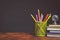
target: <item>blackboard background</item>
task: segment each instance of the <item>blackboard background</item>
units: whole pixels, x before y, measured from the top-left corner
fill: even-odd
[[[34,32],[34,22],[30,15],[31,14],[35,15],[37,13],[37,9],[40,9],[41,10],[41,14],[42,12],[45,16],[47,14],[45,13],[50,13],[51,11],[52,15],[55,14],[59,15],[60,17],[60,1],[58,0],[0,0],[0,32]],[[52,23],[52,21],[49,22]],[[58,21],[58,23],[59,23],[59,22]]]

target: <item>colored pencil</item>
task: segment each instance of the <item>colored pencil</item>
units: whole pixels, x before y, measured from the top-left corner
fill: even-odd
[[[36,20],[38,23],[38,15],[36,13]]]
[[[46,22],[51,18],[51,14],[49,14],[49,15],[45,22]]]
[[[45,22],[47,19],[49,15],[47,14],[43,21]]]
[[[40,22],[40,12],[38,8],[38,16]]]
[[[31,13],[31,16],[35,22],[37,22],[33,15]]]
[[[43,14],[41,12],[41,21],[43,21]]]
[[[46,25],[47,21],[51,18],[51,14],[49,14],[48,19],[47,17],[46,21],[43,22],[40,26],[41,30],[44,32],[42,29],[42,28],[46,28],[43,26]]]

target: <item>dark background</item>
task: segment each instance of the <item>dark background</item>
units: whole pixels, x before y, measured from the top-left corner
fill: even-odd
[[[50,13],[51,11],[52,15],[55,14],[59,15],[60,17],[60,1],[58,0],[0,0],[0,32],[34,32],[34,22],[30,15],[31,14],[35,15],[37,13],[37,9],[40,9],[41,10],[41,14],[42,12],[45,16],[47,12]],[[51,21],[50,22],[51,24]],[[58,23],[59,23],[59,22],[58,21]]]

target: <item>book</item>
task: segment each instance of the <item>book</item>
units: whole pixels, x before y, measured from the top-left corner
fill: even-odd
[[[47,30],[60,30],[60,28],[51,28],[47,27]]]
[[[47,33],[50,34],[60,34],[60,30],[48,30]]]
[[[47,37],[60,37],[60,25],[49,25],[47,28]]]
[[[52,30],[49,32],[54,33],[60,33],[60,30],[56,31],[58,30]]]
[[[60,37],[60,34],[47,34],[47,37]]]
[[[60,28],[60,25],[50,25],[47,27],[53,27]]]

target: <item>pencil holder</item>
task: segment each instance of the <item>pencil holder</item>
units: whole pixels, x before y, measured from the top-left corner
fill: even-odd
[[[37,22],[35,24],[35,36],[43,36],[41,37],[46,36],[47,25],[47,21],[46,23],[41,22],[43,23]]]

